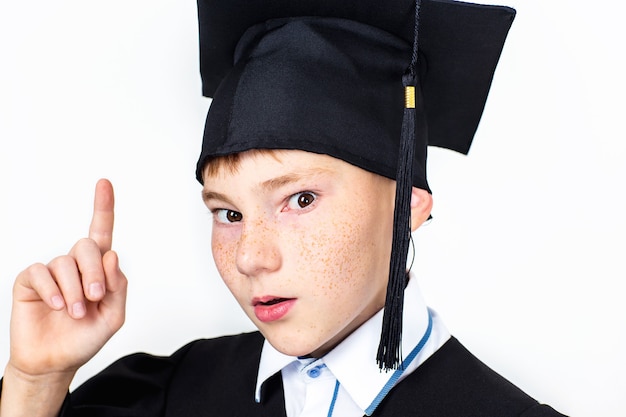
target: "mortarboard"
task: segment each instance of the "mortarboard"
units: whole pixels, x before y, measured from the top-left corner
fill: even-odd
[[[295,149],[330,155],[367,170],[397,180],[392,256],[381,338],[377,360],[381,369],[393,369],[399,365],[403,292],[406,283],[406,262],[410,237],[410,205],[411,185],[430,191],[426,178],[427,145],[443,147],[467,154],[479,123],[504,42],[516,12],[509,7],[480,5],[447,0],[300,0],[230,0],[225,2],[198,0],[200,47],[200,65],[203,95],[213,98],[207,118],[201,154],[197,164],[196,177],[202,183],[202,169],[212,158],[254,149]]]

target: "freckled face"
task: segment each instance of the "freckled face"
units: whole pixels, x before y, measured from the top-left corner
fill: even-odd
[[[395,182],[328,156],[299,151],[280,151],[272,154],[241,154],[239,170],[232,171],[222,168],[214,175],[205,177],[204,200],[213,214],[212,246],[215,262],[224,281],[247,315],[276,349],[288,355],[323,355],[384,306],[391,247]]]

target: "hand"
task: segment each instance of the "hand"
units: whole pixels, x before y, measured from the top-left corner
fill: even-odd
[[[47,265],[35,264],[20,273],[16,280],[13,291],[13,304],[10,331],[10,358],[8,366],[29,378],[49,378],[54,375],[71,380],[76,370],[96,354],[124,322],[127,281],[120,269],[116,253],[111,250],[114,219],[114,197],[111,182],[101,179],[96,186],[93,217],[90,225],[88,238],[79,240],[66,255],[55,258]]]

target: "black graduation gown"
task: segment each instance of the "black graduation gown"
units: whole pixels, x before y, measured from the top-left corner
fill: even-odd
[[[66,399],[59,417],[285,417],[282,381],[279,372],[263,385],[262,403],[258,404],[254,401],[256,377],[263,339],[258,332],[192,342],[169,357],[160,357],[144,354],[135,354],[120,359],[82,385]],[[548,406],[539,404],[470,354],[455,338],[451,338],[414,372],[393,388],[374,413],[373,417],[401,417],[405,416],[434,417],[460,416],[465,417],[540,417],[563,416]]]
[[[282,381],[279,372],[263,385],[262,403],[258,404],[253,400],[263,337],[257,332],[192,342],[169,357],[157,357],[145,354],[134,354],[119,360],[81,386],[66,399],[61,413],[63,417],[257,417],[285,417]],[[563,416],[551,408],[540,404],[486,366],[467,351],[455,338],[452,338],[414,372],[393,388],[374,413],[374,417],[431,416],[494,417],[514,416],[518,417]]]

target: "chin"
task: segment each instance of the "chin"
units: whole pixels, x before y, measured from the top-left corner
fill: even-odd
[[[315,356],[322,356],[316,354],[321,351],[324,344],[323,342],[318,342],[302,340],[296,340],[292,337],[285,338],[277,337],[273,337],[269,334],[262,332],[267,341],[277,350],[285,355],[298,357]]]

